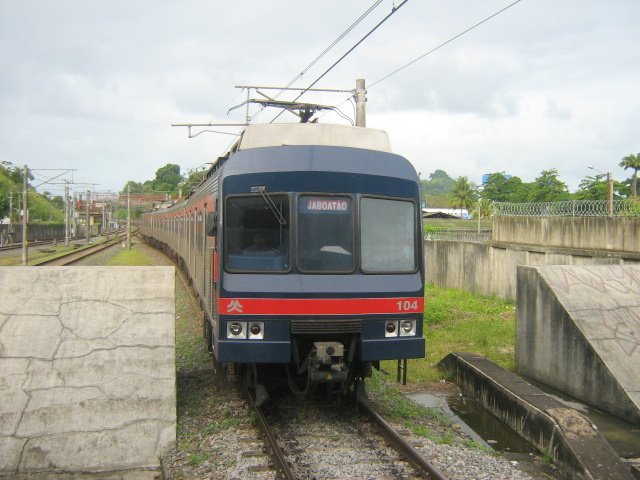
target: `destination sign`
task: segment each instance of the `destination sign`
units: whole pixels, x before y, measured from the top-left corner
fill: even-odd
[[[325,197],[303,197],[300,202],[301,212],[306,213],[326,213],[345,214],[350,212],[351,201],[347,198]]]

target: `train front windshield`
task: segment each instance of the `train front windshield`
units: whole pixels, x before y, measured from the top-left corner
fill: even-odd
[[[299,196],[298,207],[298,248],[297,263],[298,269],[304,272],[324,272],[347,273],[353,271],[354,266],[353,253],[353,211],[351,197]]]
[[[225,258],[227,270],[238,272],[285,272],[290,270],[290,228],[289,197],[285,195],[270,195],[265,197],[261,196],[235,196],[227,198],[225,224]]]
[[[226,201],[225,226],[225,269],[230,272],[248,272],[285,273],[291,271],[294,264],[297,270],[302,273],[346,274],[354,272],[358,269],[364,273],[411,273],[417,270],[416,251],[416,208],[414,202],[394,199],[361,197],[358,202],[350,196],[332,195],[302,194],[293,198],[283,194],[272,194],[265,198],[259,195],[229,197]],[[360,231],[359,240],[356,244],[356,221],[357,217]],[[356,264],[356,250],[359,246],[360,262]],[[294,260],[290,246],[294,243],[296,252]],[[354,212],[359,205],[359,216]],[[294,220],[291,210],[296,214]]]

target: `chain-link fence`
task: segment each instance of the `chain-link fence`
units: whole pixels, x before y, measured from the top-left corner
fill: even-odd
[[[580,216],[640,216],[640,201],[629,199],[624,200],[616,200],[610,203],[605,200],[587,200],[529,203],[520,203],[498,202],[492,203],[492,214],[498,216],[571,216],[575,217]]]

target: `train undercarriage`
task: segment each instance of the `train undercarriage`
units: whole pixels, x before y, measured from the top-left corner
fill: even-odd
[[[267,384],[286,381],[287,388],[298,397],[303,398],[320,390],[325,392],[328,398],[340,396],[355,400],[357,393],[364,389],[364,379],[371,376],[374,365],[370,362],[363,362],[357,359],[359,336],[353,335],[338,339],[332,338],[321,339],[301,336],[292,338],[292,361],[288,364],[250,364],[232,363],[216,364],[222,369],[228,380],[239,383],[243,382],[253,394],[256,405],[261,405],[269,399]],[[211,353],[212,338],[210,330],[204,333]],[[205,320],[205,329],[209,328],[209,322]]]

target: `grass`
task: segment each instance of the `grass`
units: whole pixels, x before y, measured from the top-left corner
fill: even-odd
[[[449,353],[459,351],[479,353],[505,368],[513,370],[515,366],[515,303],[496,297],[487,297],[456,289],[443,289],[428,284],[425,295],[426,304],[423,322],[427,353],[425,358],[408,360],[408,383],[438,382],[446,375],[437,368],[437,363]],[[390,375],[375,371],[373,377],[367,380],[367,389],[373,395],[378,409],[386,416],[399,422],[415,434],[440,444],[449,444],[455,441],[455,425],[438,410],[423,407],[407,399],[403,394],[399,385],[395,383],[396,361],[384,361],[380,367]],[[491,452],[494,451],[471,440],[465,440],[462,444],[469,448]]]
[[[153,264],[151,259],[141,251],[134,249],[122,249],[105,263],[106,266],[152,266]]]
[[[367,380],[367,390],[375,398],[376,409],[386,417],[402,423],[404,427],[420,437],[426,438],[438,444],[451,444],[453,436],[450,430],[455,428],[448,419],[438,410],[424,407],[410,400],[403,395],[397,384],[388,381],[382,373],[376,371],[372,377]],[[440,426],[436,431],[432,427],[435,423]]]
[[[508,370],[515,370],[515,303],[496,297],[488,297],[470,293],[459,289],[442,289],[429,284],[426,289],[426,304],[423,323],[426,342],[426,359],[408,360],[408,380],[413,383],[434,382],[443,378],[443,373],[437,369],[436,364],[450,352],[474,352],[482,355]],[[382,368],[390,373],[396,370],[396,361],[383,362]]]
[[[52,245],[30,246],[28,250],[28,265],[32,265],[37,261],[49,260],[79,249],[72,246],[66,247],[62,244],[55,247]],[[0,260],[0,266],[22,266],[22,249],[15,249],[10,256],[3,256]],[[46,253],[39,250],[56,250],[52,253]]]

